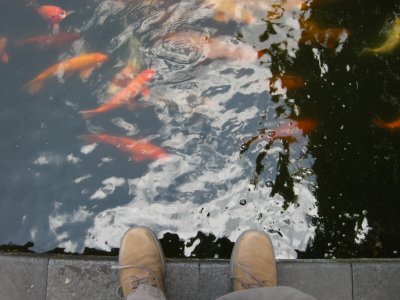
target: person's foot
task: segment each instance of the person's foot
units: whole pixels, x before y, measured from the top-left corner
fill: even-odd
[[[234,291],[238,291],[251,288],[260,287],[269,287],[277,285],[277,276],[275,256],[273,246],[267,234],[263,232],[255,230],[249,230],[242,233],[237,240],[233,249],[231,260],[231,275],[233,279]]]
[[[119,270],[120,283],[122,290],[123,296],[126,297],[131,293],[135,291],[139,285],[144,284],[154,286],[160,289],[164,292],[163,280],[165,267],[165,258],[160,244],[157,238],[151,229],[147,227],[134,227],[126,232],[123,237],[121,242],[119,256]]]

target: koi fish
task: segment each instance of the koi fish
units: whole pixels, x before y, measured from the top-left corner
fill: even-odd
[[[281,139],[285,140],[289,142],[296,142],[299,135],[303,134],[307,134],[314,130],[317,124],[314,120],[310,119],[301,119],[303,120],[290,121],[280,125],[272,129],[261,129],[259,135],[254,136],[250,139],[241,145],[241,153],[245,152],[250,146],[250,145],[256,141],[262,140],[266,140],[269,142],[273,142],[274,140]]]
[[[318,26],[315,22],[308,20],[302,20],[301,24],[303,28],[303,33],[299,43],[303,44],[309,41],[313,45],[321,45],[329,49],[334,49],[342,37],[346,35],[348,36],[350,35],[350,31],[346,29],[342,28],[322,28]]]
[[[280,82],[282,88],[286,88],[288,90],[292,90],[301,88],[305,86],[305,81],[303,77],[292,75],[281,75],[279,76],[275,76],[271,78],[270,85],[271,89],[275,88],[278,82]]]
[[[6,51],[7,41],[8,43],[8,38],[6,37],[0,37],[0,61],[4,63],[8,63],[9,59],[9,56]]]
[[[230,36],[209,37],[197,32],[182,32],[178,33],[172,33],[165,36],[162,41],[160,40],[156,43],[159,44],[163,42],[172,44],[172,47],[177,47],[181,48],[182,44],[186,45],[194,45],[199,48],[200,48],[206,58],[211,59],[231,59],[240,60],[248,63],[256,60],[266,53],[266,50],[257,51],[251,46],[237,40],[233,42]]]
[[[94,143],[103,143],[111,145],[124,152],[129,154],[132,160],[137,162],[147,160],[155,160],[167,157],[167,153],[160,147],[156,146],[145,140],[139,140],[123,137],[113,136],[105,134],[97,134],[93,135],[84,135],[79,137],[87,142]]]
[[[15,41],[15,45],[20,47],[23,46],[33,45],[37,46],[41,48],[60,48],[66,45],[71,43],[76,40],[80,39],[80,34],[76,32],[64,32],[66,33],[61,33],[57,35],[45,35],[35,36],[27,38],[21,39]]]
[[[373,124],[378,127],[388,129],[394,130],[395,129],[399,129],[400,127],[400,118],[397,119],[397,120],[390,122],[385,122],[380,119],[381,118],[375,117],[377,118],[373,119]]]
[[[375,48],[365,48],[361,51],[361,55],[362,54],[369,52],[373,52],[377,54],[387,54],[391,52],[397,48],[400,44],[400,17],[397,17],[395,21],[390,30],[387,31],[385,41],[379,46]]]
[[[148,69],[143,71],[135,78],[123,89],[118,93],[106,102],[96,109],[92,110],[84,110],[80,112],[85,119],[90,118],[97,115],[120,107],[126,104],[129,108],[133,109],[135,106],[134,98],[141,93],[141,94],[146,97],[150,94],[147,86],[149,82],[155,75],[156,71],[152,69]]]
[[[256,19],[253,15],[250,9],[246,7],[245,2],[240,3],[239,1],[225,0],[206,0],[206,5],[210,6],[214,9],[214,13],[213,20],[220,22],[224,22],[226,23],[230,21],[234,21],[246,24],[253,24]]]
[[[103,62],[107,61],[108,59],[107,55],[100,53],[94,52],[96,53],[88,53],[73,57],[61,62],[54,65],[46,69],[29,82],[22,88],[25,90],[31,95],[37,93],[41,88],[46,81],[52,77],[54,77],[66,74],[68,75],[79,71],[81,79],[85,79],[89,77],[95,68],[101,66]]]
[[[52,30],[53,34],[57,34],[59,33],[60,25],[61,21],[65,19],[65,18],[73,13],[73,11],[66,11],[61,8],[57,6],[49,5],[44,5],[36,8],[36,10],[43,19],[48,22],[52,25]]]

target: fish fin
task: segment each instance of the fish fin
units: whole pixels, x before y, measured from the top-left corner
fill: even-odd
[[[375,116],[375,117],[372,121],[372,123],[376,126],[380,128],[390,128],[384,121],[377,116]]]
[[[93,117],[97,115],[99,113],[95,110],[83,110],[78,112],[81,114],[84,119],[88,119]]]
[[[58,35],[60,31],[60,25],[58,24],[53,24],[52,29],[52,34],[54,35]]]
[[[43,80],[37,79],[33,79],[25,85],[23,86],[22,90],[27,91],[28,93],[28,94],[32,95],[36,93],[40,90],[43,85]]]
[[[150,96],[150,92],[149,88],[144,88],[146,89],[143,89],[141,93],[145,100],[148,100]]]
[[[92,68],[88,68],[83,70],[80,72],[80,77],[83,81],[84,80],[88,79],[91,75],[94,69]]]
[[[8,63],[9,61],[9,55],[6,53],[5,53],[1,56],[0,60],[4,63]]]

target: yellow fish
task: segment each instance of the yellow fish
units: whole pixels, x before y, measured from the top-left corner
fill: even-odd
[[[364,48],[361,53],[362,54],[366,53],[367,52],[373,52],[377,54],[387,54],[391,52],[395,49],[400,45],[400,17],[397,17],[392,27],[387,33],[387,37],[385,41],[379,46],[375,48]]]

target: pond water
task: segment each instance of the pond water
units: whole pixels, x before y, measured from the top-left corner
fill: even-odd
[[[18,248],[34,252],[61,251],[77,253],[109,252],[114,255],[123,233],[133,225],[148,225],[156,231],[168,257],[229,257],[233,243],[243,230],[255,228],[269,232],[279,258],[399,257],[400,136],[398,131],[400,111],[400,46],[400,2],[320,0],[229,1],[203,0],[172,1],[104,0],[30,2],[21,0],[0,0],[0,134],[0,165],[1,209],[0,244],[3,251]],[[67,11],[65,19],[51,22],[45,19],[55,12],[41,10],[45,4],[59,6]]]

